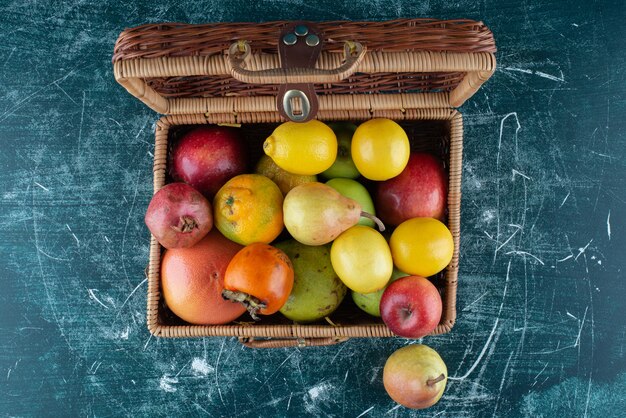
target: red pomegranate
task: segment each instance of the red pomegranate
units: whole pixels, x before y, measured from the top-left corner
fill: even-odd
[[[169,249],[176,248],[191,247],[207,235],[213,225],[213,218],[211,204],[204,196],[188,184],[182,183],[172,183],[164,186],[154,195],[148,207],[145,217],[145,222],[148,228],[162,246]]]

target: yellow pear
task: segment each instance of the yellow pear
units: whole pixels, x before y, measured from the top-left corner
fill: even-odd
[[[369,214],[362,211],[361,205],[355,200],[345,197],[331,187],[318,182],[313,182],[300,185],[292,189],[285,197],[283,205],[284,224],[291,235],[298,241],[306,245],[322,245],[333,241],[339,234],[358,223],[361,216],[367,217],[374,220],[378,225],[380,230],[384,231],[384,226],[380,220]]]

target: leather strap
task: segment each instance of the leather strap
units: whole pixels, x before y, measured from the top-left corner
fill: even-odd
[[[297,21],[286,25],[280,33],[278,41],[278,49],[281,66],[284,69],[295,68],[310,69],[314,68],[323,46],[323,37],[318,27],[311,22]],[[277,97],[277,108],[280,114],[287,119],[297,122],[305,122],[314,118],[319,108],[318,99],[312,83],[287,83],[280,86]]]

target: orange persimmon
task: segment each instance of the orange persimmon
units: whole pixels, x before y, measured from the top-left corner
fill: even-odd
[[[292,264],[287,255],[279,249],[264,243],[253,243],[243,248],[232,258],[225,272],[223,297],[234,302],[241,302],[246,308],[254,320],[258,320],[257,313],[264,315],[270,315],[276,312],[284,305],[292,290],[294,281],[294,273]]]

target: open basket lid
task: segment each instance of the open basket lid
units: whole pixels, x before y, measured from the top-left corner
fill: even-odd
[[[474,94],[495,70],[495,44],[492,33],[483,23],[469,20],[400,19],[380,22],[354,22],[350,21],[312,22],[222,23],[198,25],[174,23],[145,25],[123,31],[116,42],[113,58],[115,79],[132,94],[157,112],[164,114],[195,114],[263,112],[280,112],[283,118],[302,121],[313,118],[318,110],[397,110],[459,107]]]

